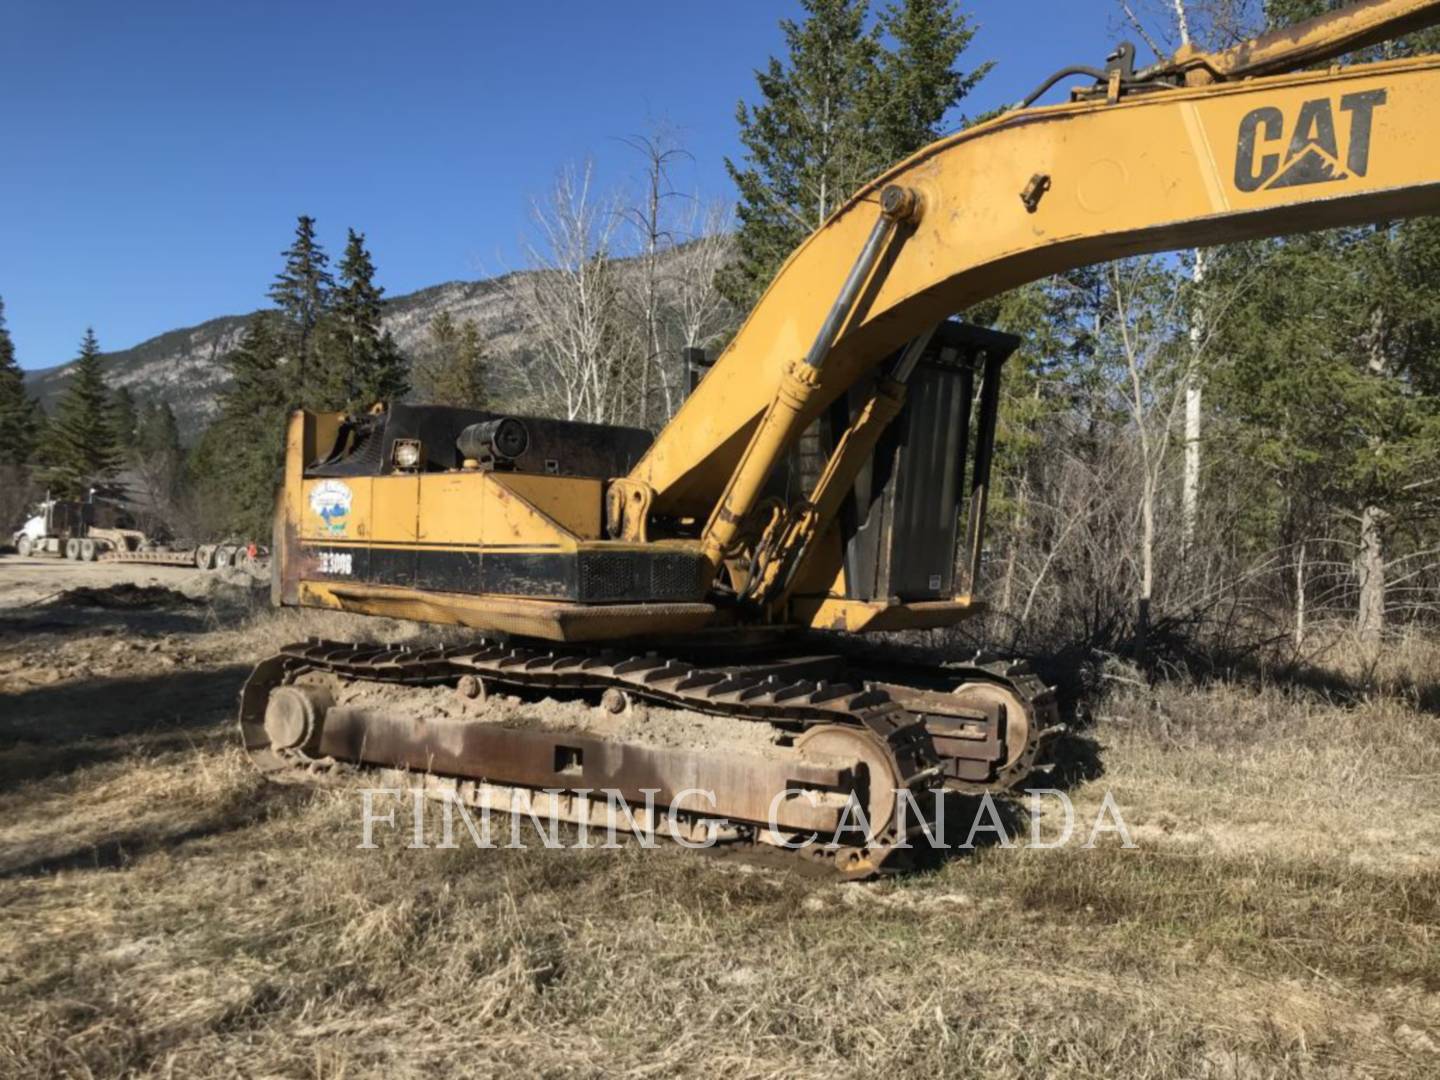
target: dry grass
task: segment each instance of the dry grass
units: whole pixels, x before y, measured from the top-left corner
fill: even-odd
[[[39,764],[27,777],[10,746],[11,783],[0,794],[0,1076],[274,1076],[601,1075],[1097,1077],[1432,1077],[1440,1073],[1440,753],[1435,716],[1403,693],[1338,704],[1312,692],[1276,687],[1120,688],[1096,711],[1104,774],[1075,790],[1082,833],[1111,789],[1139,848],[989,849],[913,878],[866,887],[820,883],[673,851],[407,850],[404,836],[379,830],[380,850],[359,851],[359,804],[354,794],[262,784],[231,742],[224,700],[166,712],[156,694],[177,672],[145,667],[117,681],[82,719],[104,735],[94,740],[63,724],[49,739],[46,717],[72,707],[68,681],[0,698]],[[224,665],[308,634],[345,637],[345,619],[287,613],[193,637],[191,675],[236,679]]]

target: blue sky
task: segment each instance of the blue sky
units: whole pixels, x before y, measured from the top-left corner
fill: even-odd
[[[739,153],[734,115],[737,100],[755,98],[753,70],[783,48],[777,20],[798,13],[798,2],[651,0],[494,2],[192,3],[7,0],[0,7],[0,292],[22,367],[43,367],[71,359],[86,324],[93,324],[105,350],[125,348],[166,330],[260,307],[298,213],[313,214],[332,257],[341,249],[347,224],[365,232],[387,291],[401,293],[451,279],[480,277],[517,268],[529,202],[566,162],[593,158],[601,184],[623,184],[640,162],[618,139],[665,122],[695,158],[675,179],[709,197],[732,197],[722,158]],[[1052,70],[1073,62],[1099,63],[1118,32],[1110,0],[975,0],[965,5],[982,27],[970,57],[1000,61],[966,108],[973,113],[1016,100]]]

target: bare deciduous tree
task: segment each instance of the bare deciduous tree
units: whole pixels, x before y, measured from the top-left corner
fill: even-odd
[[[734,250],[728,211],[674,191],[668,170],[687,154],[662,133],[623,140],[644,156],[638,196],[628,201],[617,194],[597,194],[592,167],[563,170],[550,196],[535,205],[533,237],[525,249],[531,272],[512,278],[516,304],[524,323],[533,361],[522,373],[536,407],[572,418],[653,426],[669,419],[683,399],[682,347],[710,345],[730,331],[734,313],[717,288],[717,276]]]
[[[1193,44],[1204,49],[1222,49],[1250,38],[1264,26],[1265,14],[1263,0],[1116,0],[1122,25],[1138,33],[1158,59],[1166,59],[1184,45]]]
[[[682,197],[671,184],[670,169],[673,163],[691,156],[674,143],[671,135],[663,130],[651,135],[634,135],[623,140],[627,146],[641,154],[644,160],[643,189],[637,204],[626,208],[624,214],[636,238],[638,271],[632,274],[628,290],[643,339],[638,374],[638,415],[642,426],[648,426],[651,417],[653,392],[658,384],[666,417],[672,413],[672,389],[666,375],[665,284],[662,275],[662,259],[675,246],[676,238],[670,226],[669,204]]]
[[[717,286],[718,274],[734,257],[733,211],[729,204],[718,202],[704,206],[698,197],[691,201],[685,243],[676,255],[675,296],[682,345],[689,348],[706,348],[733,329],[735,314]]]
[[[1150,259],[1113,263],[1106,267],[1112,308],[1113,335],[1123,366],[1127,389],[1121,398],[1132,422],[1139,450],[1140,486],[1138,513],[1140,536],[1138,557],[1140,585],[1136,634],[1143,642],[1149,623],[1155,588],[1156,505],[1177,416],[1193,374],[1193,352],[1178,374],[1172,369],[1170,321],[1179,311],[1179,294],[1171,277],[1155,274]],[[1162,282],[1171,285],[1168,296],[1155,294]]]
[[[524,246],[531,273],[518,276],[516,300],[536,355],[523,374],[541,404],[559,411],[567,418],[606,422],[616,415],[622,403],[626,352],[632,345],[618,304],[619,283],[612,253],[621,214],[616,198],[597,195],[593,185],[593,163],[563,168],[547,198],[536,201],[532,209],[533,236]]]

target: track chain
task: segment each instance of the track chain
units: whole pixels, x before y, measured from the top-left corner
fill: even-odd
[[[483,641],[452,647],[357,645],[314,640],[288,646],[258,666],[241,694],[241,726],[259,768],[297,780],[322,781],[341,763],[312,761],[297,751],[266,751],[259,727],[270,689],[313,672],[342,678],[412,686],[455,686],[468,675],[496,687],[593,693],[614,688],[648,702],[771,725],[797,734],[815,725],[855,726],[873,733],[889,750],[902,785],[915,789],[937,788],[942,765],[921,713],[910,711],[883,689],[822,680],[803,679],[752,670],[705,667],[651,653],[638,655],[609,651],[566,650]],[[984,682],[1004,687],[1021,699],[1029,713],[1029,744],[1021,758],[991,784],[969,786],[974,790],[1004,791],[1016,785],[1032,768],[1058,714],[1053,692],[1023,664],[976,661],[926,671],[955,685]],[[723,853],[771,864],[776,859],[819,872],[862,878],[903,868],[912,854],[900,835],[849,853],[822,845],[795,852],[772,851],[753,837],[725,846]]]
[[[566,651],[486,642],[439,648],[345,644],[315,640],[279,650],[285,661],[346,677],[406,685],[450,685],[467,674],[510,688],[580,691],[619,689],[649,702],[800,730],[820,724],[859,726],[873,733],[890,749],[904,785],[919,788],[935,776],[939,760],[920,720],[884,692],[821,680],[794,679],[694,665],[654,654]]]

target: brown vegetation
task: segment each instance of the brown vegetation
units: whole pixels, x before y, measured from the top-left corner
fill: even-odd
[[[408,850],[406,832],[377,829],[378,851],[359,851],[359,798],[350,790],[311,792],[261,782],[236,746],[230,716],[235,691],[254,657],[303,635],[399,637],[415,629],[296,611],[274,615],[240,593],[217,591],[202,609],[12,609],[0,623],[0,777],[0,1075],[18,1076],[690,1075],[782,1076],[916,1074],[999,1077],[1428,1077],[1440,1069],[1440,817],[1433,800],[1440,761],[1431,689],[1438,647],[1417,638],[1373,668],[1353,649],[1328,666],[1332,691],[1276,683],[1145,686],[1128,668],[1105,668],[1087,705],[1102,774],[1076,787],[1077,839],[1062,851],[989,848],[916,876],[876,885],[836,885],[674,851]],[[1138,847],[1079,848],[1107,790],[1112,791]],[[1060,824],[1047,802],[1040,835],[1053,840]]]

